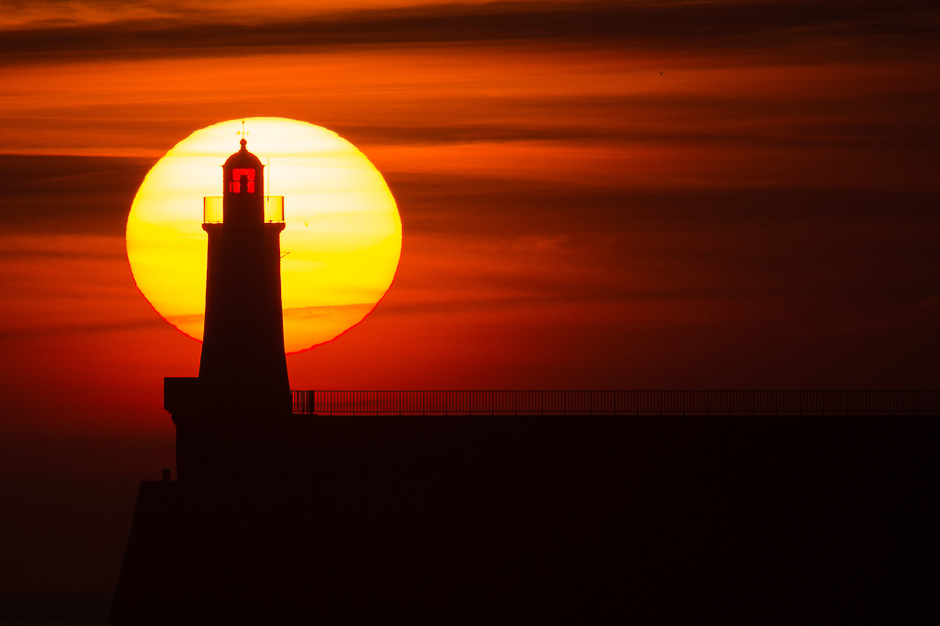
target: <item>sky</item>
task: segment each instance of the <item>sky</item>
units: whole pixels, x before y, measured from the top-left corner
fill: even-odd
[[[288,359],[294,389],[937,388],[940,384],[940,63],[940,11],[933,2],[754,0],[679,2],[475,2],[442,4],[388,0],[308,3],[271,0],[259,8],[224,2],[21,1],[5,7],[0,26],[0,305],[0,490],[15,514],[0,514],[0,590],[108,590],[116,580],[137,482],[173,464],[173,426],[162,406],[162,377],[196,375],[201,345],[164,323],[138,292],[128,266],[123,234],[130,205],[147,171],[175,144],[200,128],[225,120],[257,116],[293,118],[331,129],[360,149],[385,177],[402,217],[403,245],[396,280],[370,316],[334,341]]]

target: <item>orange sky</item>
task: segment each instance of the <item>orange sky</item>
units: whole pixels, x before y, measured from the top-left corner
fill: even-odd
[[[51,388],[88,401],[72,426],[91,421],[166,424],[161,411],[132,401],[142,389],[157,398],[162,374],[192,374],[198,364],[198,346],[159,322],[132,287],[120,239],[129,199],[148,167],[171,146],[198,127],[236,116],[275,115],[305,120],[335,130],[358,146],[385,173],[402,209],[405,243],[399,279],[371,319],[330,346],[290,359],[293,387],[553,387],[930,386],[938,371],[919,362],[921,345],[934,343],[936,283],[935,146],[938,65],[916,36],[870,35],[865,8],[821,15],[796,2],[790,25],[715,4],[713,23],[648,34],[587,29],[611,10],[639,20],[656,18],[648,3],[579,5],[571,37],[557,31],[559,2],[384,10],[338,4],[328,18],[272,10],[279,18],[193,48],[187,23],[213,21],[184,12],[150,17],[91,2],[68,23],[42,21],[62,6],[37,3],[7,25],[25,44],[0,56],[0,140],[4,163],[20,172],[4,212],[0,326],[9,351],[39,368],[13,367],[23,389]],[[237,46],[287,25],[292,18],[314,32],[326,22],[356,43]],[[910,367],[887,367],[881,351],[864,363],[838,356],[846,332],[889,345]],[[477,37],[433,31],[436,19],[477,23]],[[88,388],[111,366],[127,394]],[[150,417],[101,417],[98,406],[117,395],[119,412]],[[94,44],[115,29],[129,33],[122,47]],[[53,34],[60,35],[58,49],[28,51]],[[507,12],[531,18],[506,32]],[[155,32],[161,39],[136,48],[133,37]],[[243,19],[219,12],[213,29]],[[804,363],[810,353],[827,364],[818,371]],[[920,19],[916,5],[893,18]],[[374,36],[376,22],[400,34]],[[16,405],[32,405],[33,399],[12,392]],[[675,4],[659,9],[679,20]]]
[[[293,388],[728,388],[755,387],[936,388],[940,383],[940,176],[938,13],[932,3],[806,2],[800,1],[434,4],[365,0],[328,3],[312,14],[303,3],[269,2],[263,13],[227,13],[228,2],[190,3],[26,2],[5,13],[0,30],[0,158],[7,180],[0,212],[0,436],[30,442],[48,432],[103,439],[120,469],[89,469],[80,451],[42,463],[0,460],[0,472],[73,471],[138,474],[161,459],[172,462],[172,424],[161,406],[163,376],[196,375],[200,346],[161,321],[134,287],[123,247],[124,222],[143,175],[164,152],[199,127],[242,116],[284,116],[330,128],[360,148],[385,176],[400,208],[404,237],[398,277],[371,317],[336,341],[288,359]],[[127,458],[120,441],[151,440],[151,452]]]

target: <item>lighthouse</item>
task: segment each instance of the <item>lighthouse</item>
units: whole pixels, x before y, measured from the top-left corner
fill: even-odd
[[[164,403],[177,427],[177,469],[181,480],[230,477],[239,471],[250,470],[257,437],[271,423],[291,416],[291,396],[285,355],[280,274],[280,234],[285,229],[283,197],[265,196],[265,171],[260,159],[247,150],[247,141],[242,138],[239,149],[222,164],[222,195],[203,198],[203,227],[208,237],[206,299],[203,343],[198,378],[165,378]]]
[[[265,197],[264,192],[264,167],[259,158],[247,150],[247,142],[242,138],[240,150],[228,158],[222,167],[223,189],[220,215],[217,197],[204,198],[203,228],[208,234],[208,259],[204,335],[199,374],[203,389],[216,403],[238,407],[250,406],[255,414],[290,411],[291,401],[284,345],[280,273],[280,234],[285,228],[282,197]]]

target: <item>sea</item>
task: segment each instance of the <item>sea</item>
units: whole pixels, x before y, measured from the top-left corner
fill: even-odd
[[[103,626],[108,624],[107,618],[113,594],[105,593],[18,593],[16,594],[0,594],[0,626]]]

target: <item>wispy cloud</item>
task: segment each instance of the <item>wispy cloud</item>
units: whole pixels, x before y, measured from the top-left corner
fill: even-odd
[[[126,218],[136,191],[154,161],[125,158],[0,155],[0,167],[7,178],[5,193],[0,205],[0,222],[5,233],[15,232],[52,234],[77,233],[112,235],[123,235]],[[7,255],[56,255],[63,256],[88,253],[71,250],[34,250],[7,250],[0,253]]]
[[[940,30],[935,3],[918,0],[907,0],[886,5],[875,1],[819,3],[807,0],[730,0],[707,2],[498,2],[479,4],[439,4],[386,9],[366,8],[310,17],[295,14],[287,21],[277,19],[278,11],[262,11],[243,21],[229,15],[203,11],[144,12],[146,16],[133,19],[116,12],[114,21],[105,20],[90,24],[56,24],[38,27],[30,25],[6,31],[0,45],[0,54],[13,58],[40,53],[44,55],[74,52],[163,54],[175,50],[186,50],[186,54],[229,48],[252,49],[359,44],[424,43],[556,39],[580,39],[626,46],[658,44],[677,49],[768,47],[791,41],[824,37],[861,37],[882,41],[886,38],[926,36],[926,43]]]
[[[141,319],[107,323],[91,323],[53,324],[34,327],[8,328],[0,328],[0,340],[11,339],[25,339],[56,335],[73,334],[106,333],[149,328],[158,328],[164,326],[165,322],[157,318]]]

